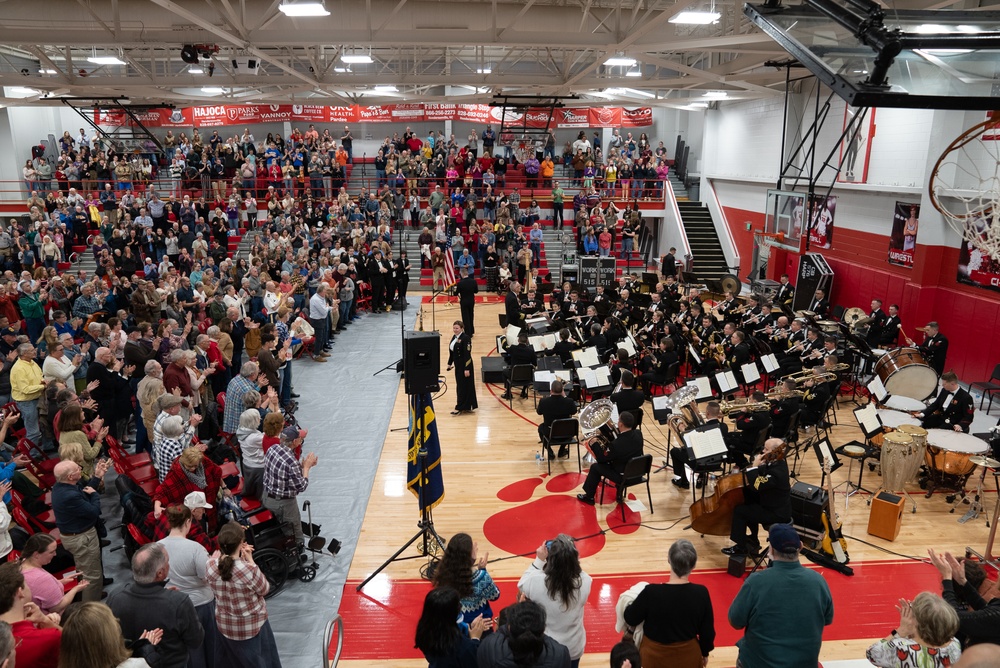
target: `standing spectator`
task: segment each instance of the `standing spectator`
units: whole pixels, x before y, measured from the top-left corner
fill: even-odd
[[[208,501],[213,502],[218,499],[222,483],[221,469],[218,464],[206,457],[198,447],[187,447],[173,463],[164,479],[153,494],[154,508],[154,518],[159,519],[164,508],[170,505],[183,503],[185,498],[192,492],[203,492]],[[212,512],[208,513],[210,530],[214,528],[217,522],[217,514],[212,507],[208,507]],[[224,493],[229,494],[228,489]]]
[[[25,436],[32,444],[42,447],[38,413],[38,406],[39,400],[46,386],[42,379],[43,375],[42,370],[35,361],[36,349],[31,343],[24,343],[17,347],[18,360],[10,370],[11,397],[16,402],[25,427]]]
[[[104,531],[100,505],[100,496],[96,490],[110,465],[108,460],[98,461],[94,468],[94,476],[82,484],[82,470],[79,464],[68,460],[59,462],[53,470],[56,482],[51,492],[52,504],[56,525],[60,532],[62,545],[73,555],[76,567],[89,584],[82,594],[83,601],[99,601],[105,584],[111,584],[110,579],[105,583],[101,551],[102,541],[98,531]]]
[[[988,644],[1000,645],[1000,599],[995,598],[988,602],[979,594],[978,587],[986,578],[986,574],[981,565],[969,559],[960,562],[947,552],[940,556],[933,550],[928,551],[932,563],[939,571],[942,581],[942,597],[957,611],[959,623],[958,635],[967,645]]]
[[[433,589],[426,595],[421,616],[417,623],[415,638],[415,647],[421,650],[430,666],[453,666],[457,668],[476,668],[477,663],[476,657],[481,637],[492,621],[479,616],[468,626],[468,630],[456,623],[456,619],[461,613],[461,601],[457,592],[449,587],[439,587]]]
[[[218,536],[221,554],[220,560],[210,562],[208,568],[208,581],[216,599],[216,618],[218,634],[216,666],[253,666],[257,668],[280,668],[281,664],[273,634],[267,618],[265,598],[269,590],[268,582],[253,560],[253,547],[246,542],[244,529],[238,523],[230,522],[223,527]]]
[[[147,668],[151,665],[157,665],[155,646],[161,641],[163,633],[161,629],[146,630],[137,642],[132,643],[131,650],[126,647],[120,624],[111,611],[106,605],[91,602],[82,604],[70,612],[63,621],[59,658],[59,668]]]
[[[282,430],[280,444],[269,448],[265,454],[263,486],[265,494],[264,504],[282,523],[286,534],[291,532],[300,547],[304,545],[304,541],[298,504],[296,496],[308,488],[310,471],[319,461],[314,453],[307,454],[300,464],[295,452],[300,449],[307,432],[290,426]]]
[[[329,340],[329,316],[332,308],[326,297],[328,285],[321,282],[317,287],[316,293],[309,300],[309,320],[315,331],[315,337],[313,355],[313,361],[326,362],[326,358],[330,356],[325,349]]]
[[[577,668],[584,651],[586,639],[583,616],[585,606],[592,586],[592,578],[581,569],[579,554],[572,537],[561,533],[555,539],[547,541],[536,550],[536,558],[518,581],[518,591],[523,597],[536,602],[544,608],[546,613],[546,634],[569,649],[572,668]]]
[[[872,664],[881,668],[907,668],[911,666],[931,666],[935,668],[955,665],[962,654],[961,645],[955,635],[959,629],[959,620],[956,612],[946,601],[936,594],[926,591],[919,594],[911,601],[902,598],[897,606],[900,616],[899,624],[887,637],[871,645],[866,652],[866,657]]]
[[[44,614],[61,613],[67,608],[79,592],[86,588],[89,583],[84,579],[72,578],[57,579],[45,569],[56,556],[59,545],[55,538],[46,533],[36,533],[29,537],[22,548],[19,564],[26,583],[31,592],[32,601],[39,607]],[[70,589],[66,591],[65,586],[74,583]]]
[[[630,626],[644,625],[640,649],[643,664],[650,666],[670,665],[679,668],[700,668],[707,663],[709,654],[714,648],[715,631],[712,606],[708,590],[704,585],[689,583],[689,576],[697,562],[697,553],[691,542],[683,539],[672,543],[668,553],[671,576],[668,583],[646,585],[624,612],[624,620]]]
[[[242,471],[244,483],[242,497],[256,500],[262,497],[263,480],[265,464],[263,445],[263,434],[260,430],[261,422],[261,412],[255,408],[249,408],[241,414],[236,435],[240,444],[240,451],[242,455]]]
[[[477,559],[477,545],[468,534],[459,533],[452,536],[434,574],[434,587],[450,587],[456,590],[461,597],[461,614],[465,623],[472,624],[478,616],[488,620],[494,616],[489,602],[499,600],[500,593],[486,569],[488,553]]]
[[[228,434],[235,434],[239,426],[239,419],[243,409],[243,396],[250,390],[262,391],[263,387],[260,383],[261,379],[259,365],[255,362],[247,362],[242,365],[239,374],[230,381],[225,392],[225,406],[222,430]]]
[[[59,626],[60,616],[56,614],[45,615],[31,600],[31,594],[17,563],[6,563],[0,566],[0,621],[8,624],[15,640],[18,665],[34,668],[56,668],[59,664],[59,646],[61,634]]]
[[[770,556],[773,566],[748,577],[730,607],[728,615],[730,623],[735,629],[744,629],[744,636],[737,643],[739,650],[737,664],[743,668],[768,668],[772,666],[811,666],[817,664],[822,641],[823,627],[832,623],[834,613],[833,602],[828,585],[820,573],[803,567],[799,561],[800,540],[792,524],[773,524],[769,531]],[[789,624],[787,620],[795,620],[795,624]]]
[[[158,543],[150,543],[140,547],[132,557],[133,582],[127,583],[124,588],[109,596],[107,603],[111,610],[121,623],[122,632],[126,640],[137,641],[148,632],[158,629],[162,629],[162,638],[158,644],[156,668],[186,668],[190,650],[199,647],[204,640],[205,634],[190,598],[185,594],[165,585],[170,572],[168,551]]]
[[[547,668],[567,668],[571,665],[568,649],[546,634],[546,610],[536,601],[526,600],[505,608],[506,623],[495,633],[490,634],[481,642],[477,657],[479,668],[505,668],[509,666],[535,666]]]

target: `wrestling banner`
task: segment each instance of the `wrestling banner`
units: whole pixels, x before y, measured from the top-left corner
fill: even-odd
[[[959,253],[957,278],[958,282],[1000,292],[1000,260],[994,259],[983,249],[963,239]],[[983,237],[991,224],[989,218],[978,217],[965,223],[971,226]]]
[[[888,258],[889,264],[909,268],[913,267],[916,240],[919,224],[919,204],[896,201],[891,234],[889,241]]]

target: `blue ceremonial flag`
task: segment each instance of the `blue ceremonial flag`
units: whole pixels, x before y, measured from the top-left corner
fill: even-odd
[[[431,395],[428,393],[410,395],[407,462],[407,486],[418,499],[421,511],[434,508],[444,497],[444,487],[441,466],[441,449]],[[418,454],[421,448],[427,450],[423,467],[426,471],[426,478],[423,482],[423,498],[420,497],[420,490],[422,467]]]

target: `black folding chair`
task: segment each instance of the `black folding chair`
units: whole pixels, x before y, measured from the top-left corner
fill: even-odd
[[[580,450],[579,431],[579,422],[577,418],[565,418],[555,420],[551,423],[547,443],[548,448],[552,448],[553,446],[566,447],[575,443],[578,457],[578,472],[582,472],[582,458]],[[551,468],[552,460],[546,457],[548,465],[548,472],[551,476]]]
[[[651,476],[653,458],[652,454],[645,454],[633,458],[627,463],[620,482],[616,484],[616,501],[620,507],[622,520],[625,521],[625,503],[628,487],[645,484],[651,515],[653,511],[649,481]],[[603,498],[604,488],[608,478],[601,478],[601,498]]]
[[[513,389],[516,388],[526,391],[534,383],[534,367],[529,364],[514,365],[510,370],[510,376],[505,381],[506,394],[507,394],[510,407],[512,408],[513,393]]]
[[[982,410],[983,399],[989,398],[989,406],[987,410],[987,414],[992,407],[993,393],[1000,391],[1000,384],[992,382],[996,380],[1000,382],[1000,364],[997,364],[994,369],[988,381],[982,382],[975,382],[970,385],[971,390],[979,389],[982,393],[980,404],[980,410]]]

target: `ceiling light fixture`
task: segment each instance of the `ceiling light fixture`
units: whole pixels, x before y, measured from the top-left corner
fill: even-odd
[[[607,88],[603,91],[610,95],[624,95],[628,93],[627,89],[623,88]]]
[[[478,73],[476,74],[482,74],[487,75],[492,73],[492,69],[488,67],[484,68],[477,68],[476,72]]]
[[[44,68],[39,70],[39,73],[45,75],[49,75],[58,74],[57,70]]]
[[[309,0],[294,2],[291,0],[285,0],[277,9],[289,17],[316,17],[329,16],[330,12],[325,8],[325,4],[321,1]]]
[[[218,87],[202,87],[201,92],[206,94],[213,95],[223,94],[225,91],[225,89]]]
[[[33,97],[41,94],[41,92],[35,89],[21,86],[16,86],[12,87],[3,87],[4,96],[10,98],[16,98],[20,99]]]
[[[624,75],[627,77],[641,77],[642,75],[642,70],[640,69],[636,69],[634,70],[630,70]]]
[[[125,65],[125,62],[116,56],[92,56],[87,58],[87,61],[93,64],[102,65]]]
[[[706,102],[691,102],[688,106],[692,108],[696,108],[707,109],[710,105]]]
[[[604,61],[604,66],[615,67],[634,67],[638,62],[633,58],[627,57],[620,55],[611,57]]]
[[[204,74],[204,70],[202,68],[198,67],[192,67],[187,69],[190,74]]]
[[[676,24],[699,25],[707,25],[716,23],[722,15],[720,13],[712,11],[682,11],[671,18],[668,22]]]
[[[348,64],[370,64],[374,62],[371,56],[367,54],[343,54],[341,57],[341,61]]]
[[[337,73],[347,73],[351,72],[350,68],[346,67],[334,67],[334,72]]]
[[[634,96],[642,97],[647,98],[655,98],[657,95],[642,90],[631,88],[624,88],[625,93]]]
[[[373,90],[377,92],[398,92],[398,88],[394,85],[388,84],[390,85],[378,85],[374,86]]]
[[[725,91],[709,91],[704,93],[702,97],[713,99],[725,99],[728,97],[728,93]]]

